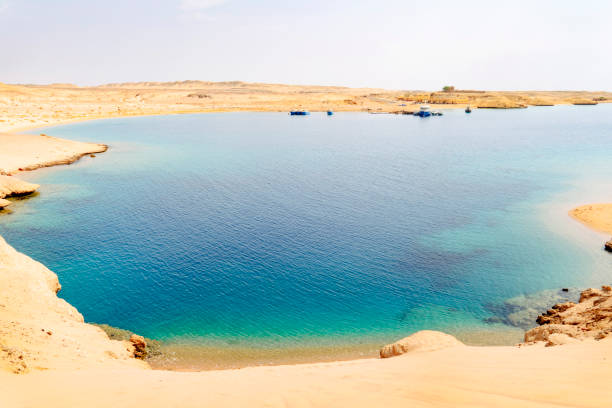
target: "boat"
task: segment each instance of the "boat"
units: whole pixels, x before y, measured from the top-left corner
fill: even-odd
[[[465,110],[465,113],[471,113],[471,111],[472,111],[470,106],[468,105]]]
[[[310,112],[306,111],[290,111],[290,115],[293,116],[303,116],[310,115]]]
[[[333,111],[327,111],[327,116],[332,116],[333,115]]]
[[[443,113],[440,111],[434,111],[430,114],[432,114],[432,116],[443,116]]]
[[[421,106],[419,111],[415,113],[416,116],[423,117],[427,117],[431,116],[430,107],[426,105],[422,105],[424,106]]]

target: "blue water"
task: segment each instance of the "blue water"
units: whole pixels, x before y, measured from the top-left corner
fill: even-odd
[[[612,258],[600,250],[602,238],[566,217],[571,206],[594,201],[611,201],[612,105],[504,110],[450,111],[436,118],[348,113],[294,117],[279,113],[226,113],[115,119],[74,124],[42,130],[53,136],[109,144],[109,151],[71,165],[41,170],[23,176],[42,185],[39,196],[15,203],[13,213],[0,216],[0,233],[14,246],[56,271],[63,286],[60,295],[80,310],[87,321],[105,323],[170,343],[231,349],[341,345],[358,342],[382,344],[420,329],[438,329],[453,333],[505,330],[504,326],[483,323],[492,314],[485,305],[521,294],[553,288],[600,285],[612,281]]]

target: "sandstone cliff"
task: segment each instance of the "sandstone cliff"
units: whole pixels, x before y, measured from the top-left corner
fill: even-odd
[[[76,369],[100,366],[111,367],[148,367],[145,363],[134,359],[134,347],[128,342],[113,341],[98,327],[84,323],[83,316],[72,306],[56,295],[61,288],[56,275],[42,264],[15,250],[0,237],[0,371],[6,370],[18,373],[52,368],[59,369]]]
[[[14,177],[0,175],[0,209],[4,208],[11,204],[11,202],[4,199],[6,197],[28,195],[36,191],[39,187],[39,185],[31,183],[26,182],[18,179]]]

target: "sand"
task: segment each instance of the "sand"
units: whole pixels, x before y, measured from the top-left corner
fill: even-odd
[[[612,234],[612,204],[608,203],[604,203],[602,204],[589,204],[580,206],[573,209],[569,212],[570,216],[592,229],[603,233]]]
[[[612,93],[606,92],[562,91],[470,91],[434,92],[324,86],[292,85],[233,82],[182,81],[161,83],[149,82],[114,84],[92,87],[80,87],[68,84],[40,85],[9,85],[0,83],[0,131],[14,131],[85,120],[131,116],[210,112],[247,111],[280,111],[299,110],[322,111],[353,111],[379,113],[415,112],[422,103],[428,103],[434,109],[463,108],[468,104],[473,108],[516,108],[539,105],[570,104],[578,102],[603,103],[612,101]]]
[[[346,362],[252,368],[194,373],[181,373],[162,371],[126,369],[86,369],[77,371],[55,370],[22,375],[0,373],[0,396],[8,407],[183,407],[471,407],[607,407],[612,399],[612,390],[609,386],[612,375],[612,339],[553,347],[459,347],[427,352],[417,352],[394,358],[361,360]]]

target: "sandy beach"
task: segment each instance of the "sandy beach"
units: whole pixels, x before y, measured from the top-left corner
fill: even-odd
[[[570,216],[593,230],[608,234],[612,234],[612,204],[608,203],[600,203],[598,204],[589,204],[580,206],[573,209],[569,212]]]
[[[233,407],[335,407],[339,406],[432,407],[605,407],[612,399],[608,385],[612,372],[609,359],[612,352],[612,318],[595,321],[597,316],[608,316],[612,298],[609,289],[587,293],[578,305],[556,305],[548,315],[552,320],[528,332],[528,344],[512,347],[467,347],[436,332],[424,333],[417,342],[407,340],[406,354],[391,358],[310,364],[302,364],[189,373],[152,370],[137,355],[137,342],[113,341],[99,328],[85,323],[82,314],[56,295],[61,288],[55,274],[43,265],[18,252],[0,237],[0,402],[7,407],[117,406],[184,407],[216,406]],[[105,151],[107,146],[68,141],[41,135],[2,134],[0,138],[0,167],[5,175],[56,164],[67,164],[86,154]],[[179,112],[178,105],[158,111],[135,108],[149,105],[135,103],[134,109],[114,113],[78,113],[65,107],[48,116],[32,116],[31,125],[38,125],[109,116]],[[611,205],[600,204],[572,211],[571,215],[594,229],[612,233]],[[160,92],[153,83],[133,88],[126,85],[109,86],[95,92],[123,95],[141,93],[144,87],[149,93],[138,95],[142,99],[156,99],[157,92],[175,94],[165,88]],[[28,108],[21,102],[10,109],[24,112],[22,117],[4,109],[3,130],[20,129],[28,125]],[[77,102],[81,97],[77,88],[13,87],[9,92],[29,92],[25,100],[34,101],[39,95],[64,92],[73,93]],[[289,106],[286,100],[268,108],[280,109]],[[24,193],[13,187],[5,196]],[[180,94],[186,92],[179,83]],[[356,109],[351,104],[346,110]]]
[[[373,359],[348,362],[254,368],[196,373],[183,373],[104,368],[74,371],[52,370],[24,375],[0,374],[0,389],[6,406],[17,407],[36,406],[59,407],[77,406],[100,407],[129,407],[143,405],[154,407],[316,407],[489,407],[606,407],[612,397],[608,384],[612,369],[609,363],[612,341],[608,339],[558,347],[533,346],[520,348],[506,347],[459,347],[430,352],[416,352],[396,358],[381,360]]]

